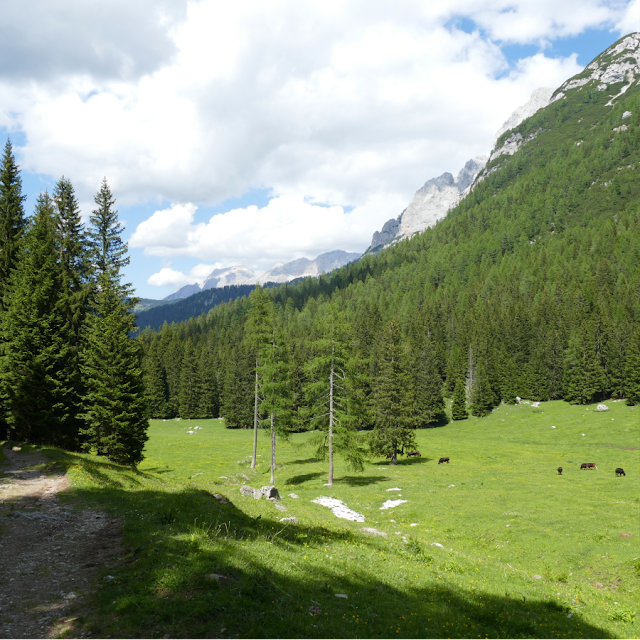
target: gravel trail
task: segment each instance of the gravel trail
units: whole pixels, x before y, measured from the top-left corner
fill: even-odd
[[[51,638],[65,632],[71,637],[83,634],[77,627],[74,613],[82,609],[84,596],[90,591],[100,569],[113,564],[121,556],[120,523],[105,514],[89,509],[79,511],[60,502],[59,494],[69,488],[68,479],[63,471],[43,471],[37,467],[51,462],[36,454],[24,454],[4,448],[5,464],[0,464],[0,638]]]

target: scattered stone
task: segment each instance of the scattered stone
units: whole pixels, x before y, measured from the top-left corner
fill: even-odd
[[[228,502],[228,501],[225,497],[218,493],[213,494],[213,496],[217,501],[223,504],[229,503]]]
[[[275,506],[275,508],[281,511],[286,511],[287,509],[284,505],[275,503],[277,504],[273,505]]]
[[[345,594],[337,594],[339,593],[335,594],[335,597],[344,599],[348,599],[348,596]]]
[[[278,490],[275,486],[269,485],[271,486],[263,486],[260,490],[261,495],[265,496],[266,500],[281,500]]]
[[[259,500],[262,496],[261,492],[247,485],[242,485],[240,488],[240,493],[245,496],[249,497],[253,497]]]
[[[453,485],[449,485],[448,488],[453,488],[456,486],[452,484]]]
[[[536,407],[536,408],[540,406],[540,402],[538,401],[536,401],[532,403],[532,407]]]
[[[386,490],[387,492],[396,491],[401,491],[401,489],[399,488],[390,488]]]
[[[110,581],[115,579],[115,577],[111,575],[108,575],[103,578],[106,581]]]
[[[298,499],[300,497],[294,493],[290,493],[289,496],[290,497],[294,499]]]
[[[534,577],[532,578],[537,579],[542,579],[542,577],[540,575],[536,574],[532,576]]]
[[[431,545],[432,546],[436,546],[442,548],[444,548],[442,544],[436,542],[432,542]]]
[[[628,118],[632,116],[632,112],[630,111],[625,111],[622,115],[622,119],[624,119]]]
[[[287,522],[291,523],[298,524],[298,521],[296,517],[292,516],[288,517],[285,517],[280,519],[280,522]]]
[[[567,615],[567,619],[568,617],[569,619],[573,617],[574,613],[572,613],[574,612],[570,613]]]
[[[380,531],[374,528],[368,527],[362,527],[361,531],[368,534],[380,536],[386,538],[389,536],[386,532]]]
[[[194,478],[198,476],[204,475],[204,472],[200,472],[195,474],[191,477]]]
[[[196,432],[192,430],[190,430],[186,432],[189,434],[193,434]]]
[[[605,586],[601,583],[599,582],[595,582],[593,586],[598,589],[603,589],[604,587]]]
[[[246,475],[242,473],[241,473],[238,475],[246,480],[249,480],[249,477]]]
[[[21,451],[22,447],[18,446],[14,446],[13,448],[12,446],[12,451]]]
[[[418,526],[419,523],[411,523],[410,526],[413,527]]]
[[[596,408],[596,411],[608,411],[609,409],[609,407],[607,405],[603,404],[598,404]]]
[[[313,606],[313,605],[308,608],[310,615],[315,616],[319,615],[322,613],[322,609],[318,606]]]
[[[401,504],[408,502],[407,500],[386,500],[380,508],[380,510],[384,510],[398,506]]]
[[[221,476],[218,478],[223,479],[227,479],[229,478],[225,476]]]

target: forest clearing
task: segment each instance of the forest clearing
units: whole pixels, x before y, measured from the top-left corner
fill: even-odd
[[[135,472],[96,456],[43,447],[41,454],[66,471],[71,485],[58,499],[74,511],[92,509],[122,520],[124,554],[119,564],[108,566],[65,612],[66,627],[51,625],[51,634],[139,637],[638,637],[637,609],[640,566],[638,551],[640,495],[638,455],[640,424],[636,407],[609,401],[607,411],[555,401],[540,404],[501,405],[483,419],[474,418],[416,432],[421,457],[401,458],[396,468],[383,459],[369,459],[362,473],[350,472],[337,461],[333,488],[325,487],[328,464],[313,457],[312,433],[291,434],[288,441],[279,442],[276,481],[281,501],[254,500],[239,493],[243,482],[256,488],[269,484],[269,439],[260,433],[257,469],[250,470],[252,430],[228,430],[221,420],[151,420],[144,461]],[[326,507],[312,501],[331,496],[364,517],[364,523],[338,518]],[[579,470],[583,462],[596,462],[596,470]],[[616,478],[615,468],[623,467],[628,475]],[[441,456],[450,457],[450,464],[437,465]],[[11,507],[3,496],[3,516]],[[294,516],[298,522],[280,522]]]

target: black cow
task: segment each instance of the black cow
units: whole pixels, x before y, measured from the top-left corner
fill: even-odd
[[[450,458],[448,457],[442,457],[441,459],[440,457],[438,464],[441,464],[446,462],[448,464],[450,460]]]
[[[559,466],[557,470],[559,475],[562,475],[563,468]]]
[[[616,472],[615,470],[616,476],[627,476],[622,468],[616,468]]]

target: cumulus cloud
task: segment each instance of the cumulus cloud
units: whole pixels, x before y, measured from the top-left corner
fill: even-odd
[[[264,208],[252,206],[212,216],[208,222],[194,223],[195,205],[175,205],[168,209],[156,212],[147,220],[138,225],[129,242],[131,248],[143,248],[146,255],[166,258],[185,257],[216,261],[221,264],[242,263],[257,271],[267,270],[277,261],[288,261],[302,257],[315,257],[323,252],[339,248],[350,251],[364,250],[362,238],[370,234],[372,221],[366,209],[346,213],[341,206],[322,206],[309,203],[298,195],[274,197]],[[206,276],[212,269],[197,278],[194,269],[188,276],[166,267],[153,276],[153,285],[167,284],[171,281],[193,282]]]
[[[147,283],[155,287],[160,287],[169,286],[176,288],[186,285],[204,281],[211,271],[220,265],[212,264],[198,264],[190,270],[187,274],[169,267],[164,267],[158,272],[153,274],[148,278]]]
[[[393,3],[373,3],[362,0],[243,0],[232,3],[225,0],[104,0],[99,7],[65,0],[34,0],[29,13],[19,4],[4,11],[0,41],[0,126],[25,133],[26,143],[17,150],[22,168],[35,173],[71,178],[81,199],[89,201],[106,175],[121,207],[154,199],[177,203],[139,224],[130,242],[153,256],[188,256],[206,261],[245,262],[248,266],[270,268],[272,260],[287,260],[336,248],[363,250],[376,227],[400,213],[424,181],[445,171],[456,173],[468,158],[489,152],[495,130],[540,86],[557,86],[580,69],[575,57],[549,57],[543,48],[552,39],[576,35],[589,28],[637,29],[639,0],[567,0],[399,0]],[[255,188],[273,194],[268,207],[232,210],[205,222],[195,222],[196,205],[215,205]],[[514,64],[503,55],[503,44],[538,44],[543,50]],[[165,266],[165,278],[190,277]],[[476,27],[470,33],[457,28],[462,19]]]

